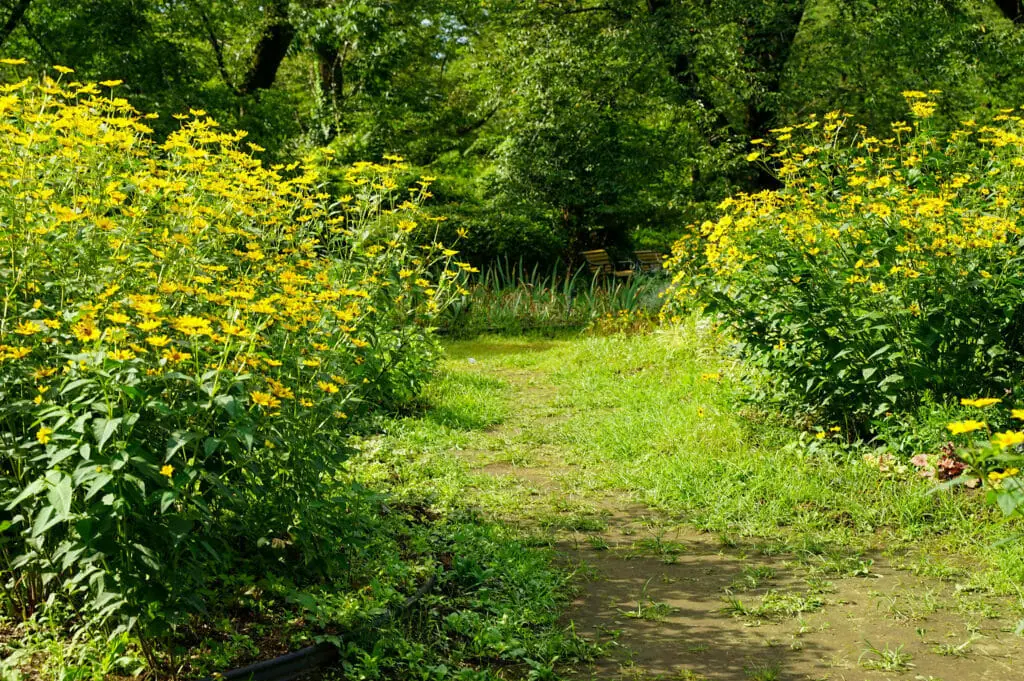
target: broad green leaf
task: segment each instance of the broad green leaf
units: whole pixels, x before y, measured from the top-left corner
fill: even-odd
[[[108,418],[97,418],[92,422],[93,433],[97,443],[97,450],[102,452],[105,444],[116,431],[121,423],[122,419],[118,418],[106,419]]]
[[[72,481],[69,475],[62,475],[58,483],[49,489],[47,499],[57,515],[58,520],[65,520],[70,516],[70,512],[73,495]]]

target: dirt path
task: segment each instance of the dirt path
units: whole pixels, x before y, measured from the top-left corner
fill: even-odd
[[[879,557],[800,559],[790,555],[773,555],[769,545],[736,545],[730,538],[698,533],[681,518],[667,517],[635,503],[628,493],[602,490],[588,480],[587,469],[601,464],[596,458],[562,449],[558,432],[575,414],[548,377],[503,363],[460,359],[459,369],[502,379],[513,387],[511,417],[459,453],[478,474],[498,478],[502,487],[513,487],[515,503],[497,511],[502,517],[546,538],[578,572],[579,596],[565,619],[583,636],[601,645],[603,653],[592,665],[572,672],[577,679],[689,679],[771,681],[776,679],[867,680],[882,679],[1016,681],[1024,677],[1021,639],[1008,631],[1012,623],[992,617],[996,608],[986,597],[969,593],[953,582],[922,577],[892,567]]]

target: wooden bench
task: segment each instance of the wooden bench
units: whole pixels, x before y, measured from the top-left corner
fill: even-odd
[[[643,272],[653,272],[663,270],[664,256],[656,251],[650,250],[639,250],[635,252],[638,265],[638,269]]]
[[[618,277],[629,277],[633,275],[633,269],[619,269],[605,249],[597,249],[595,250],[584,251],[580,253],[585,259],[590,272],[595,275],[599,274],[612,275]]]

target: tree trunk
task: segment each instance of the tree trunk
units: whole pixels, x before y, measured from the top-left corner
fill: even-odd
[[[0,46],[2,46],[20,23],[32,0],[18,0],[17,4],[13,8],[6,22],[0,30]]]
[[[996,4],[1005,17],[1017,24],[1024,24],[1024,0],[996,0]]]
[[[240,89],[240,94],[251,94],[271,87],[275,80],[280,66],[295,36],[295,29],[287,18],[287,0],[275,0],[268,7],[269,20],[255,48],[252,63]]]

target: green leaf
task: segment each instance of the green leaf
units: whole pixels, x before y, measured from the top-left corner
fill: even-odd
[[[166,490],[162,492],[160,500],[160,512],[165,513],[170,506],[177,500],[177,493],[173,490]]]
[[[98,493],[113,479],[113,475],[107,471],[96,475],[89,486],[84,499],[88,500]]]
[[[123,419],[119,418],[108,419],[104,418],[97,418],[92,422],[93,433],[97,443],[97,447],[98,451],[102,451],[105,444],[116,431]]]
[[[57,520],[66,520],[70,515],[71,506],[73,495],[73,491],[71,478],[66,475],[62,475],[56,485],[51,488],[47,495],[47,499],[57,514]]]
[[[41,478],[33,481],[21,491],[15,499],[8,503],[6,507],[7,510],[12,510],[24,501],[29,498],[36,496],[44,487],[44,482]]]
[[[235,396],[226,394],[217,395],[213,400],[215,404],[226,412],[231,418],[236,419],[240,417],[245,411],[244,405]]]
[[[55,509],[51,506],[44,506],[36,516],[35,520],[32,526],[31,537],[34,539],[44,535],[46,531],[55,525],[60,522],[60,518],[55,514]]]

